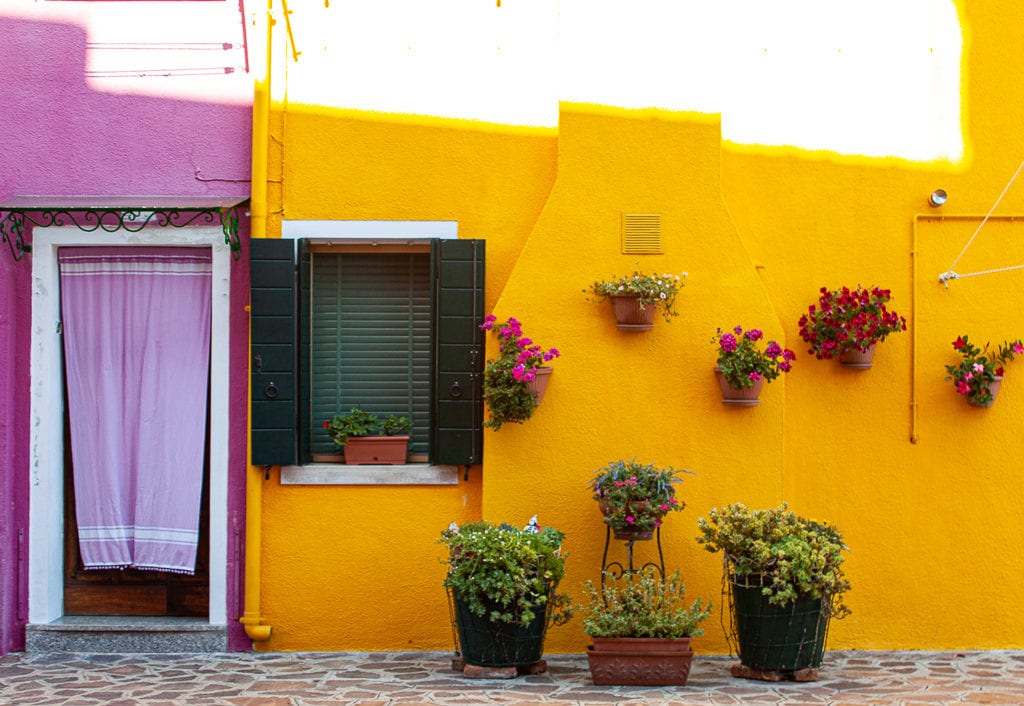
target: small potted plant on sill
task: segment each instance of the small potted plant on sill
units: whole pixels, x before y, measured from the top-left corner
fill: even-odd
[[[773,340],[767,341],[761,349],[759,342],[763,340],[763,332],[758,329],[743,330],[739,325],[728,331],[718,329],[712,340],[718,347],[717,365],[713,368],[722,393],[722,404],[737,406],[753,406],[759,403],[759,396],[763,385],[777,378],[780,374],[790,371],[796,357],[792,350],[785,349]]]
[[[666,321],[671,322],[672,317],[679,316],[674,306],[678,292],[685,284],[686,272],[679,274],[646,274],[636,270],[633,274],[616,277],[609,280],[595,281],[588,290],[591,296],[591,301],[611,301],[619,329],[627,331],[643,331],[653,328],[655,314],[660,312]]]
[[[692,473],[684,469],[677,470],[670,466],[661,468],[654,465],[641,463],[634,458],[630,461],[620,460],[611,463],[597,470],[590,484],[594,499],[598,501],[606,525],[611,529],[616,539],[630,541],[651,539],[655,531],[669,512],[683,510],[686,503],[676,497],[676,484],[683,482],[680,473]]]
[[[888,311],[886,304],[891,300],[891,291],[877,287],[867,288],[859,286],[853,290],[846,287],[830,291],[825,286],[821,288],[818,304],[809,306],[808,311],[798,321],[800,335],[810,346],[809,352],[819,359],[838,358],[843,366],[859,369],[871,368],[875,345],[883,341],[891,334],[906,330],[906,319],[893,311]]]
[[[522,323],[513,317],[499,325],[494,315],[488,315],[479,328],[485,331],[492,331],[499,337],[499,355],[487,361],[483,381],[483,394],[491,416],[483,425],[498,431],[504,423],[523,423],[531,417],[543,397],[553,367],[544,364],[561,355],[557,348],[544,349],[523,334]]]
[[[406,464],[410,436],[404,433],[412,426],[408,417],[390,414],[382,419],[373,413],[354,407],[347,414],[334,416],[331,420],[325,421],[323,425],[333,442],[338,446],[343,448],[345,463],[351,465],[370,464],[397,465]],[[381,434],[374,434],[379,430]]]
[[[486,671],[487,676],[515,676],[519,673],[543,671],[543,643],[548,626],[565,624],[572,616],[571,598],[556,591],[565,571],[565,556],[561,551],[564,534],[553,527],[539,527],[535,517],[521,530],[504,523],[496,525],[482,520],[459,526],[453,522],[438,541],[448,548],[447,574],[443,584],[447,589],[454,617],[460,657],[456,664],[507,670],[504,675]]]
[[[784,504],[771,509],[752,510],[739,503],[710,511],[708,517],[698,519],[699,541],[709,552],[723,552],[726,580],[730,587],[732,618],[741,664],[732,668],[734,676],[774,680],[789,678],[804,681],[816,679],[823,655],[825,638],[830,619],[839,619],[850,614],[841,597],[850,587],[843,568],[845,545],[838,529],[832,525],[799,517]]]
[[[590,601],[582,609],[584,630],[594,643],[588,647],[588,662],[595,685],[627,685],[631,686],[686,685],[693,656],[690,639],[704,634],[699,625],[709,616],[712,606],[698,598],[688,608],[685,601],[685,588],[678,569],[663,580],[659,570],[649,567],[638,572],[614,577],[606,575],[603,589],[599,591],[590,580],[583,585]]]
[[[963,356],[959,364],[945,366],[948,374],[944,381],[952,381],[958,393],[965,396],[970,405],[987,408],[993,404],[1003,378],[1005,364],[1024,352],[1024,343],[1020,339],[1013,341],[1005,341],[997,347],[996,352],[990,352],[988,342],[980,349],[970,342],[966,334],[957,337],[952,346]]]

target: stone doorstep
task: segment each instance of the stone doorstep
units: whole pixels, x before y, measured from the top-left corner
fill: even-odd
[[[205,619],[122,616],[66,616],[47,624],[30,624],[26,626],[26,652],[123,653],[202,653],[224,652],[227,648],[227,626],[209,625]]]

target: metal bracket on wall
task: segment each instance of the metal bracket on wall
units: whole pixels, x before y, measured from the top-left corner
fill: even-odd
[[[31,244],[25,242],[25,222],[35,227],[73,226],[85,232],[99,231],[113,233],[121,230],[135,234],[148,226],[180,228],[218,223],[221,227],[225,242],[231,249],[233,259],[238,260],[240,256],[239,223],[239,208],[248,202],[248,197],[221,198],[164,196],[160,197],[40,196],[13,197],[0,203],[0,238],[7,244],[15,261],[21,260],[27,252],[31,252]]]

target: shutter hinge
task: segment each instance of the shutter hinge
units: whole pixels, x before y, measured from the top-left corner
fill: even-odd
[[[63,322],[60,320],[58,320],[55,328],[57,335],[62,335],[63,333]]]

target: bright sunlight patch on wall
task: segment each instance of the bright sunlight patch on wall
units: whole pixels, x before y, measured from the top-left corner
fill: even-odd
[[[964,152],[961,123],[961,30],[953,0],[864,0],[854,3],[831,0],[715,0],[634,0],[628,4],[611,0],[561,0],[560,60],[563,74],[562,99],[632,108],[651,107],[721,113],[723,138],[736,143],[785,146],[880,157],[891,156],[915,160],[959,160]]]
[[[295,4],[291,19],[299,59],[286,72],[289,102],[370,111],[436,116],[514,125],[557,126],[559,101],[722,114],[723,139],[733,142],[925,161],[963,158],[960,63],[963,42],[954,0],[864,0],[854,3],[831,0],[515,0],[448,0],[442,3],[417,0],[349,0],[345,2]],[[274,56],[279,71],[289,53],[279,47]]]

